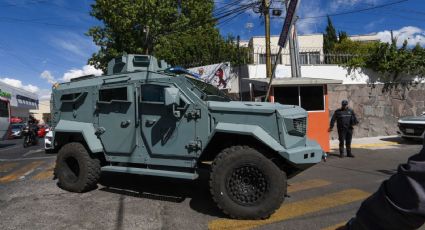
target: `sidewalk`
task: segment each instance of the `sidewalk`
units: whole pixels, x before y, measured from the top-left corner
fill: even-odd
[[[380,148],[393,147],[402,143],[403,141],[401,138],[396,135],[392,135],[394,136],[383,136],[373,137],[353,138],[352,141],[352,145],[351,143],[352,148]],[[337,140],[332,140],[330,141],[331,149],[338,149],[339,143],[340,142],[336,139]]]

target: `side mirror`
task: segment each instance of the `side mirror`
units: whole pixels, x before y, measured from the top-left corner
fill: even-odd
[[[178,88],[172,88],[168,87],[164,89],[165,104],[166,106],[173,105],[179,105],[180,103],[180,92]]]

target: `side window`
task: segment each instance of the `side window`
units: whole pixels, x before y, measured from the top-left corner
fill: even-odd
[[[65,94],[61,96],[60,100],[63,101],[71,101],[75,99],[82,94],[80,93],[73,93],[69,94]]]
[[[151,102],[158,103],[158,102],[163,103],[165,102],[164,92],[164,88],[166,88],[166,86],[156,85],[146,84],[148,85],[142,85],[141,88],[141,102],[147,102],[147,103]]]
[[[128,101],[127,88],[128,87],[121,87],[119,88],[103,89],[99,90],[99,101],[102,102],[111,102],[112,100],[119,101]]]

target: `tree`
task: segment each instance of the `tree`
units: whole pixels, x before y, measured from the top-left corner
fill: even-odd
[[[336,32],[336,31],[329,16],[327,18],[328,22],[327,26],[325,30],[324,39],[324,45],[323,43],[324,48],[324,52],[327,53],[331,52],[333,49],[336,42],[337,44],[338,40]]]
[[[338,43],[341,43],[343,41],[348,40],[348,36],[346,32],[344,31],[340,31],[338,34]]]
[[[222,61],[230,61],[228,52],[237,45],[226,43],[215,26],[216,21],[213,17],[214,0],[187,0],[183,1],[169,0],[122,0],[118,1],[106,0],[96,0],[92,7],[90,14],[103,23],[103,25],[91,27],[87,33],[100,48],[98,52],[93,54],[88,63],[105,71],[109,60],[124,53],[152,54],[174,65],[190,66],[210,64]]]

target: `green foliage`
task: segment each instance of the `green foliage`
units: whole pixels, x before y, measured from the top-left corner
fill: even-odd
[[[335,43],[339,42],[338,41],[336,31],[329,16],[327,18],[328,22],[327,26],[325,30],[324,39],[324,52],[327,53],[328,53],[333,50]]]
[[[186,66],[211,64],[222,61],[240,62],[247,56],[246,49],[237,50],[243,54],[238,56],[234,53],[237,48],[236,43],[230,43],[220,36],[219,32],[215,25],[215,20],[212,15],[214,4],[214,0],[184,0],[179,7],[178,1],[172,0],[122,0],[118,1],[108,0],[96,0],[92,7],[90,14],[101,21],[103,25],[91,27],[87,33],[100,48],[98,52],[93,54],[88,62],[98,68],[105,70],[109,60],[124,53],[152,54],[174,65],[181,65]]]
[[[391,44],[387,43],[376,43],[363,50],[359,48],[359,50],[355,53],[357,51],[350,51],[354,54],[359,54],[357,58],[350,61],[344,65],[351,70],[358,68],[369,69],[379,74],[379,81],[382,82],[391,84],[395,83],[410,82],[414,76],[422,78],[425,74],[425,49],[418,45],[411,49],[408,48],[406,40],[401,47],[397,48],[395,40]]]
[[[338,34],[338,41],[340,44],[343,40],[344,41],[348,39],[348,36],[346,32],[344,31],[340,31]]]

